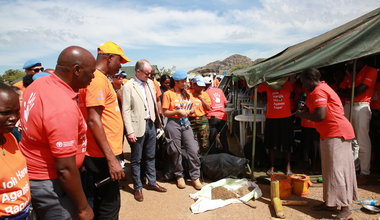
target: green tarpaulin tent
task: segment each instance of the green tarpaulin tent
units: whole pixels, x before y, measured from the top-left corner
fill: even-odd
[[[250,67],[232,72],[235,75],[244,76],[249,87],[253,87],[263,82],[276,80],[299,72],[307,68],[314,67],[319,68],[363,57],[380,53],[380,8],[379,8],[347,23],[328,32],[290,47],[281,52]],[[253,177],[255,152],[256,132],[257,87],[255,87],[254,92],[253,137],[251,173]]]
[[[331,65],[366,56],[380,53],[380,8],[379,8],[347,23],[328,32],[308,40],[292,46],[286,49],[280,53],[248,68],[235,71],[235,75],[245,76],[248,86],[252,87],[265,81],[279,78],[299,72],[310,67],[315,67],[317,68]]]

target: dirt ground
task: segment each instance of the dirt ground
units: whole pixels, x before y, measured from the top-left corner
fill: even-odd
[[[133,196],[132,183],[129,179],[123,185],[123,189],[121,193],[122,202],[120,214],[120,219],[203,219],[258,219],[262,220],[266,219],[270,219],[275,216],[274,210],[270,203],[270,184],[258,183],[258,184],[264,195],[255,201],[251,200],[248,204],[257,207],[253,208],[244,204],[233,204],[217,209],[198,214],[192,214],[190,208],[194,201],[188,195],[196,192],[189,182],[187,188],[179,190],[174,183],[160,182],[158,183],[167,188],[168,192],[164,193],[160,193],[143,189],[144,201],[140,202],[135,201]],[[331,219],[338,212],[321,212],[311,211],[310,207],[319,204],[322,198],[322,184],[314,184],[311,188],[308,196],[300,197],[292,194],[291,200],[297,200],[308,201],[308,206],[284,206],[284,210],[286,219]],[[380,199],[380,183],[379,179],[374,179],[369,185],[359,187],[359,193],[360,199]],[[359,210],[361,205],[353,204],[351,208],[353,209],[353,219],[380,219],[380,214],[375,214],[369,213],[364,210]]]
[[[121,208],[119,216],[121,220],[128,219],[219,219],[257,219],[262,220],[271,219],[276,216],[273,208],[270,202],[270,188],[269,181],[263,172],[255,172],[256,181],[263,193],[262,197],[254,201],[248,201],[250,206],[243,204],[233,204],[217,209],[198,214],[192,214],[190,207],[195,201],[188,196],[197,191],[192,187],[190,182],[187,182],[187,187],[184,189],[178,189],[173,181],[172,183],[158,181],[159,184],[167,188],[168,192],[164,193],[160,193],[143,189],[144,202],[137,202],[133,196],[133,186],[130,174],[125,181],[121,182],[122,189],[121,192]],[[297,200],[308,201],[308,205],[304,206],[284,206],[284,210],[286,219],[302,220],[305,219],[330,219],[338,213],[325,211],[321,212],[311,211],[311,207],[320,203],[322,199],[322,184],[316,183],[316,179],[320,176],[314,176],[310,179],[314,183],[310,189],[309,196],[301,197],[292,194],[291,200]],[[359,199],[380,199],[380,176],[374,176],[369,184],[363,186],[359,186]],[[353,219],[380,219],[380,214],[374,214],[360,208],[361,206],[357,204],[353,204],[351,208],[353,213]],[[125,147],[126,152],[130,152],[130,147]],[[129,162],[127,158],[127,164],[129,167]],[[254,205],[256,208],[249,207]]]

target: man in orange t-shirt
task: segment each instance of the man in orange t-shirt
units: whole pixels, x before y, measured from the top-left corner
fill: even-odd
[[[80,106],[89,127],[88,134],[88,145],[85,165],[89,174],[93,178],[89,182],[90,186],[109,177],[113,179],[100,187],[98,187],[89,192],[94,198],[94,213],[96,219],[117,219],[119,215],[120,203],[120,196],[118,180],[122,179],[125,175],[124,171],[121,164],[122,160],[123,122],[118,102],[117,96],[107,76],[112,76],[119,72],[122,63],[126,63],[130,61],[124,54],[123,50],[116,44],[112,42],[104,42],[98,49],[98,56],[97,54],[95,77],[91,83],[87,88],[80,91]]]
[[[24,157],[19,149],[17,141],[11,133],[19,118],[20,107],[18,99],[18,94],[10,87],[0,82],[0,144],[1,148],[0,159],[1,168],[0,177],[0,219],[25,219],[29,216],[31,197],[26,162]]]
[[[190,101],[191,101],[194,109],[194,113],[189,115],[189,120],[191,124],[191,127],[199,145],[199,150],[202,155],[208,152],[209,146],[209,136],[210,132],[208,120],[207,116],[207,112],[211,109],[211,100],[208,94],[204,91],[205,85],[203,77],[197,74],[193,80],[192,89],[189,90],[190,97]]]
[[[363,179],[359,182],[365,183],[368,179],[368,175],[370,174],[371,150],[371,143],[369,135],[369,131],[371,116],[370,102],[374,91],[374,87],[377,79],[377,69],[376,69],[365,64],[363,59],[357,60],[356,69],[357,74],[355,80],[355,91],[352,112],[352,120],[351,122],[354,128],[357,140],[360,147],[359,151],[360,173],[359,179]],[[346,63],[347,70],[347,74],[340,86],[339,93],[344,95],[346,99],[346,103],[344,104],[345,116],[349,119],[351,88],[352,90],[352,83],[353,61]]]
[[[77,46],[72,46],[63,50],[59,56],[54,74],[40,78],[33,83],[25,90],[21,110],[22,139],[20,143],[20,149],[25,156],[27,162],[31,191],[33,207],[38,219],[74,219],[78,218],[87,219],[93,218],[93,212],[88,203],[82,188],[79,170],[83,162],[87,142],[86,133],[87,127],[77,103],[77,93],[79,89],[88,86],[92,79],[95,68],[95,59],[89,51]]]
[[[258,92],[260,93],[265,92],[267,97],[267,108],[265,125],[264,138],[266,147],[269,149],[270,155],[270,160],[271,166],[267,173],[269,176],[273,174],[274,170],[275,150],[279,150],[286,153],[287,165],[287,174],[291,175],[292,171],[291,170],[290,159],[291,153],[293,150],[292,144],[293,142],[293,123],[291,109],[291,101],[290,97],[293,90],[293,85],[288,79],[283,86],[279,89],[275,89],[271,87],[266,84],[260,84],[258,87]]]

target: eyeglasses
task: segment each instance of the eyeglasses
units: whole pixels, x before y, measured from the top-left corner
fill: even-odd
[[[142,70],[137,70],[145,74],[146,75],[151,75],[151,72],[146,72]]]
[[[41,68],[37,68],[31,69],[30,70],[34,71],[36,73],[40,72],[39,71],[43,72],[44,70],[44,69],[42,66]]]

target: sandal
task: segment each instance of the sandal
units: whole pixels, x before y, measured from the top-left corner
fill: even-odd
[[[334,219],[339,220],[347,220],[352,219],[351,214],[352,216],[352,212],[349,210],[343,211],[341,210],[337,216],[336,215]]]

